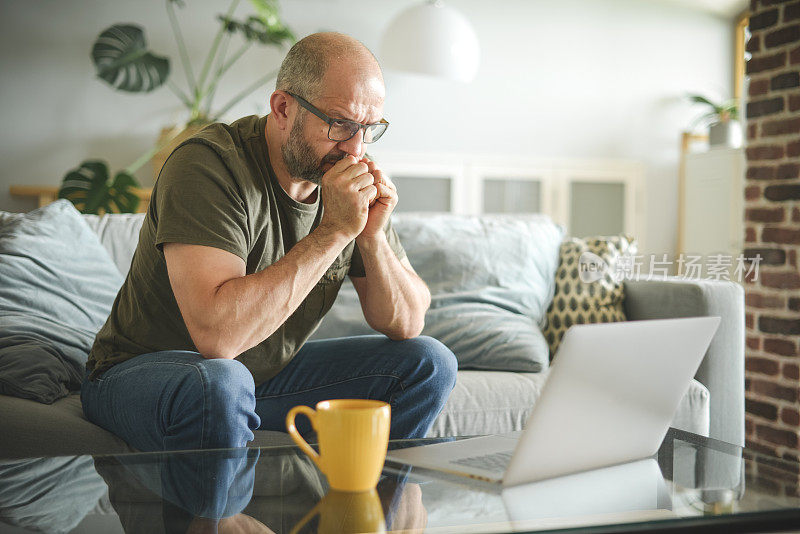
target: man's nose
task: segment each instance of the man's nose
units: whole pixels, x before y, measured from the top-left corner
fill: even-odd
[[[360,128],[356,134],[346,141],[339,142],[338,148],[348,154],[360,159],[363,157],[365,149],[363,141],[364,129]]]

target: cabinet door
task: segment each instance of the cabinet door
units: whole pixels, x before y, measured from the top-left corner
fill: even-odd
[[[626,232],[626,187],[624,183],[618,182],[584,181],[576,180],[569,183],[569,228],[572,236],[583,237],[601,235],[616,235]]]
[[[539,213],[552,215],[552,169],[534,164],[525,165],[493,164],[482,162],[468,166],[467,178],[474,200],[469,203],[474,213],[500,214],[524,214]]]
[[[453,195],[453,178],[445,176],[425,176],[400,174],[391,176],[396,187],[399,201],[395,211],[402,212],[448,212],[453,211],[452,199]]]
[[[543,211],[542,200],[543,189],[541,180],[533,179],[513,179],[493,177],[482,180],[482,213],[539,213]]]

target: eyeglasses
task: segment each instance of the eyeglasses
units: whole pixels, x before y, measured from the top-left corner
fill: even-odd
[[[360,129],[364,129],[363,141],[365,144],[374,143],[382,136],[388,127],[389,122],[384,119],[377,123],[369,124],[363,124],[353,121],[345,119],[336,119],[328,116],[301,97],[291,92],[287,91],[300,105],[325,122],[329,125],[328,137],[331,141],[340,142],[347,141],[357,134]]]

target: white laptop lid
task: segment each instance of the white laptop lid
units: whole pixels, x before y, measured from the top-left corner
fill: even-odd
[[[700,364],[720,321],[719,317],[688,318],[621,322],[572,326],[566,333],[555,356],[549,377],[523,432],[503,480],[505,487],[650,457],[657,451],[677,408]]]

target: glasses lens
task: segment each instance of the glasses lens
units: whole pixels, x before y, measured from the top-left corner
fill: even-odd
[[[359,124],[351,121],[345,121],[335,120],[330,124],[329,135],[329,139],[333,141],[339,142],[348,140],[356,134],[359,128]]]
[[[366,127],[364,135],[364,143],[368,144],[376,142],[383,134],[386,130],[388,126],[388,123],[377,123]]]

